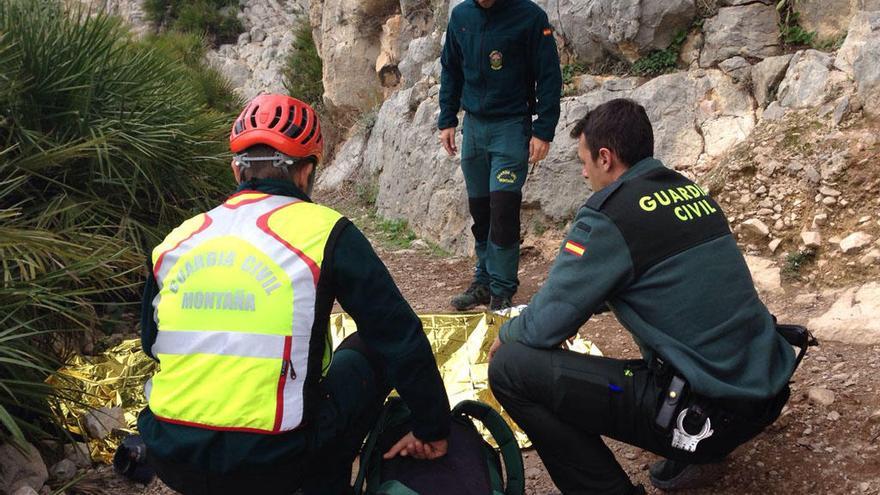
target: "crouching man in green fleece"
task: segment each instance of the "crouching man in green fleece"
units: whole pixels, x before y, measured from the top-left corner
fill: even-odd
[[[594,192],[578,214],[545,283],[520,316],[505,323],[493,347],[489,375],[491,388],[502,405],[530,437],[556,485],[566,494],[644,494],[643,486],[634,486],[600,436],[604,435],[666,457],[651,468],[651,484],[668,491],[710,481],[701,465],[720,461],[739,445],[754,437],[777,418],[789,395],[788,381],[796,364],[793,350],[776,331],[774,319],[757,295],[750,273],[720,206],[697,185],[653,158],[653,130],[643,107],[630,100],[620,99],[605,103],[587,114],[573,129],[583,170]],[[643,359],[624,360],[587,356],[559,349],[605,302],[640,346]]]

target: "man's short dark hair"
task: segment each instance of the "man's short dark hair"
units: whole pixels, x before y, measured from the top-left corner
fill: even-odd
[[[289,166],[287,172],[281,168],[275,167],[269,162],[252,162],[249,167],[242,169],[241,174],[242,181],[246,181],[256,179],[271,179],[288,180],[292,178],[296,170],[310,163],[315,164],[314,160],[310,158],[297,160],[292,166]],[[278,153],[276,149],[270,146],[261,144],[257,144],[245,150],[248,155],[255,158],[271,157]]]
[[[609,101],[590,111],[576,123],[570,134],[572,138],[578,139],[582,134],[585,138],[593,159],[597,159],[600,148],[606,148],[615,152],[625,165],[631,166],[642,160],[654,156],[654,140],[652,126],[643,106],[632,100],[620,98]]]

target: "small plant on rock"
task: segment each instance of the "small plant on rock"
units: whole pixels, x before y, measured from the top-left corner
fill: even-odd
[[[791,252],[787,255],[785,265],[782,270],[781,274],[785,279],[790,280],[799,279],[803,266],[808,264],[814,260],[816,256],[816,252],[810,248],[802,250]]]
[[[781,0],[777,3],[776,8],[780,16],[780,38],[783,44],[789,46],[805,46],[812,45],[816,39],[817,33],[813,31],[807,31],[799,24],[799,14],[795,9],[796,0]]]
[[[638,76],[656,76],[671,72],[677,67],[678,60],[681,48],[687,38],[688,31],[682,30],[676,34],[671,43],[665,50],[656,50],[636,61],[632,66],[631,73]]]

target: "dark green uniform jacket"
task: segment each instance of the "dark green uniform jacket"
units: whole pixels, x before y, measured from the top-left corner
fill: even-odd
[[[552,348],[573,335],[603,302],[607,301],[622,325],[633,334],[646,359],[658,356],[678,369],[696,392],[712,398],[741,399],[762,399],[774,396],[787,382],[794,368],[794,351],[776,332],[773,318],[758,297],[748,268],[718,204],[691,181],[654,159],[646,159],[633,166],[616,181],[598,192],[581,208],[544,285],[521,315],[501,327],[502,341],[516,340],[536,348]]]
[[[533,126],[533,135],[545,141],[552,141],[560,114],[560,100],[562,80],[556,43],[546,13],[531,0],[498,0],[490,9],[482,9],[475,0],[466,0],[453,9],[447,29],[446,38],[441,57],[442,70],[441,79],[439,129],[458,126],[457,112],[463,107],[465,111],[482,118],[539,115]]]
[[[391,383],[413,411],[413,433],[422,440],[431,441],[447,438],[449,427],[449,406],[447,396],[421,323],[401,294],[387,270],[361,232],[352,224],[348,224],[337,238],[332,271],[334,295],[341,305],[355,320],[362,340],[382,357]],[[139,416],[138,427],[154,454],[167,462],[172,461],[214,472],[223,472],[249,466],[271,466],[306,450],[306,436],[302,429],[277,435],[216,431],[173,424],[157,420],[147,407]],[[151,349],[158,332],[153,316],[152,302],[157,293],[156,281],[151,276],[144,293],[141,318],[141,337],[144,351],[152,357]],[[270,180],[258,180],[241,184],[239,188],[309,200],[307,196],[289,182]]]

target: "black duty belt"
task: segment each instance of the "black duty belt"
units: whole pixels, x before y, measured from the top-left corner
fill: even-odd
[[[694,452],[700,440],[710,437],[713,433],[710,415],[729,416],[737,416],[743,404],[725,404],[725,401],[710,400],[695,394],[689,398],[689,387],[685,378],[670,365],[656,357],[648,366],[659,376],[671,375],[670,382],[664,393],[655,418],[655,425],[666,433],[672,431],[672,446],[684,450]],[[818,345],[818,341],[805,327],[798,325],[784,325],[776,324],[776,330],[791,346],[799,348],[792,374],[799,366],[809,347]]]

